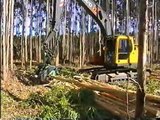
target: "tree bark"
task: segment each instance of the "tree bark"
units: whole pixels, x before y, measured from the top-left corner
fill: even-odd
[[[62,47],[62,55],[63,63],[61,64],[65,64],[66,56],[66,18],[67,14],[66,16],[67,12],[66,0],[64,0],[64,17],[63,30],[63,34]]]
[[[42,23],[39,22],[43,21],[40,19],[42,19],[39,15],[38,19],[37,23],[38,21],[38,44],[39,42],[38,47],[38,62],[40,63],[42,59],[41,55],[41,51],[42,43],[41,45],[42,41],[42,35],[40,25],[40,23],[42,27]],[[38,11],[37,12],[41,11],[41,4],[43,3],[39,3]],[[49,24],[49,23],[48,22],[48,24]]]
[[[148,28],[148,15],[147,10],[148,0],[141,0],[140,3],[140,7],[139,5],[140,10],[139,19],[140,20],[139,25],[139,33],[138,37],[139,47],[138,66],[138,82],[141,88],[142,89],[138,88],[137,87],[136,101],[136,105],[135,118],[139,120],[140,119],[143,117],[144,113],[145,97],[145,90],[146,74],[146,44]]]
[[[10,43],[9,45],[10,33],[10,31],[9,33],[10,29],[10,9],[11,11],[10,6],[11,5],[9,1],[7,1],[6,6],[6,11],[7,9],[6,16],[6,29],[7,27],[6,32],[6,40],[5,38],[6,46],[6,72],[8,72],[9,64],[9,56],[10,58],[9,54],[10,50],[9,51],[10,45],[9,47]]]
[[[129,35],[129,25],[130,15],[130,11],[129,7],[130,9],[129,4],[129,0],[126,0],[126,26],[125,31],[126,29],[126,35]]]
[[[79,47],[80,53],[79,57],[80,59],[80,68],[82,68],[82,36],[83,35],[79,34],[79,38],[80,44],[79,42],[80,49]]]
[[[1,34],[2,36],[1,32],[1,28],[0,31],[0,67],[1,65],[0,70],[0,79],[2,79],[2,63],[3,65],[2,60],[2,56],[3,58],[2,53],[2,39]],[[2,15],[2,7],[3,9],[2,5],[1,0],[0,1],[0,25],[1,27]]]
[[[28,4],[28,0],[26,0],[24,5],[25,7],[24,6],[25,10],[25,21],[24,19],[25,23],[24,22],[25,26],[25,29],[24,27],[25,31],[25,43],[24,47],[25,55],[25,66],[26,68],[26,64],[28,60],[28,47],[27,40],[28,42],[27,37],[28,39],[27,34],[27,28],[28,30],[27,26],[28,28],[27,24],[28,12],[28,7],[27,9]]]
[[[24,4],[24,0],[22,2],[22,9],[21,7],[22,11],[22,19],[23,17],[22,25],[22,29],[21,42],[21,65],[23,69],[24,65],[25,59],[24,46],[24,34],[25,30],[24,32],[25,26],[25,17],[24,19],[25,15],[25,10],[24,6],[25,8]]]
[[[10,1],[12,3],[11,6],[11,31],[10,44],[10,48],[11,46],[10,51],[10,55],[11,57],[10,62],[11,66],[11,70],[13,70],[13,45],[14,31],[14,0]]]
[[[6,37],[6,10],[7,12],[6,7],[7,0],[3,0],[3,44],[2,42],[3,48],[3,78],[5,81],[6,77],[6,41],[5,43]]]
[[[57,52],[56,57],[56,66],[59,66],[59,62],[60,52],[60,44],[59,46],[60,42],[59,43],[60,38],[58,36],[58,32],[56,32],[56,36],[54,36],[54,40],[56,40],[57,51],[56,54]]]
[[[112,16],[112,34],[115,35],[115,0],[112,0],[112,14],[111,12]]]
[[[29,39],[30,47],[30,70],[32,67],[32,62],[33,56],[32,58],[33,52],[33,45],[32,47],[33,43],[33,42],[32,38],[33,40],[32,36],[32,32],[33,22],[32,24],[33,20],[33,0],[31,0],[31,15],[30,28],[30,41]]]
[[[47,26],[47,36],[50,30],[49,27],[49,17],[50,13],[49,15],[50,11],[50,4],[49,0],[47,0],[47,9],[46,7],[47,11],[47,16],[46,17],[47,21],[46,19],[47,24],[46,22]]]
[[[86,28],[85,23],[85,12],[86,11],[82,10],[82,32],[83,30],[82,37],[82,67],[84,65],[85,59],[85,40],[86,36],[85,32]]]

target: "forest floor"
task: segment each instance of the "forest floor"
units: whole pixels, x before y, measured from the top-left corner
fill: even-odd
[[[12,119],[16,116],[35,116],[39,111],[38,109],[34,109],[26,107],[28,108],[26,110],[26,108],[22,101],[23,101],[30,97],[29,96],[33,93],[43,94],[49,90],[45,87],[41,85],[31,86],[25,85],[22,81],[18,80],[16,76],[15,77],[13,73],[8,73],[7,79],[4,81],[3,79],[1,88],[2,90],[1,94],[2,106],[1,105],[2,114],[1,112],[2,118],[4,120]]]
[[[50,90],[50,88],[43,85],[27,85],[25,84],[14,75],[14,73],[8,73],[7,78],[5,81],[3,80],[1,85],[1,102],[2,100],[1,108],[2,112],[1,113],[1,119],[3,120],[7,120],[19,117],[34,117],[43,111],[40,110],[38,106],[36,109],[36,107],[34,108],[25,104],[24,101],[28,99],[30,96],[31,95],[35,93],[36,94],[42,95],[42,96]],[[151,76],[147,82],[147,93],[155,94],[156,95],[160,95],[160,87],[159,89],[160,83],[160,68],[159,68],[155,70],[154,71]],[[121,87],[125,87],[125,83],[119,83],[117,82],[113,84],[115,84]],[[130,83],[129,89],[133,90],[137,89],[131,84]]]

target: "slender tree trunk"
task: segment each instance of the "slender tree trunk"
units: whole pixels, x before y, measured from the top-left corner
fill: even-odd
[[[73,32],[71,32],[70,43],[70,61],[73,62]]]
[[[86,28],[85,23],[85,11],[83,9],[82,18],[82,31],[83,29],[82,38],[82,65],[84,65],[85,59],[85,40],[86,36],[85,32]]]
[[[112,29],[113,35],[115,35],[115,0],[112,0],[112,27],[113,31]]]
[[[126,0],[126,30],[125,28],[126,32],[126,35],[129,35],[129,23],[130,17],[130,13],[129,0]]]
[[[26,32],[28,28],[27,29],[27,24],[28,20],[27,22],[28,14],[28,10],[27,6],[28,4],[28,0],[26,0],[24,5],[25,7],[24,6],[25,10],[25,24],[24,22],[25,26],[25,41],[24,39],[25,43],[24,47],[25,55],[25,68],[27,64],[26,64],[28,60],[28,47],[27,42],[28,44],[27,40],[28,42],[27,38],[28,40],[27,33],[28,32]]]
[[[57,48],[57,52],[55,53],[57,53],[56,58],[56,66],[59,66],[59,62],[60,52],[59,54],[60,50],[60,45],[58,44],[60,44],[59,40],[60,38],[58,36],[58,32],[56,32],[56,36],[54,37],[56,41]]]
[[[6,29],[7,27],[6,32],[6,41],[5,39],[6,43],[6,72],[8,72],[9,66],[9,56],[10,58],[9,53],[10,52],[9,49],[10,45],[9,47],[10,32],[9,33],[10,29],[10,3],[11,2],[7,1],[6,8],[7,9],[6,16],[6,23],[7,21],[6,25]]]
[[[139,48],[138,65],[138,82],[141,88],[142,89],[138,88],[137,88],[136,105],[135,118],[138,120],[142,118],[144,114],[145,97],[145,90],[144,86],[145,88],[146,76],[146,56],[147,58],[146,53],[146,43],[148,31],[147,28],[148,30],[148,11],[147,13],[148,0],[141,0],[140,3],[140,7],[139,5],[140,10],[139,19],[140,17],[139,21],[140,19],[139,26],[139,37],[138,35]]]
[[[38,36],[35,36],[35,44],[36,56],[36,61],[40,62],[39,61],[39,45]]]
[[[80,57],[79,55],[80,61],[80,68],[82,68],[82,38],[81,34],[79,34],[80,44]]]
[[[33,40],[32,35],[33,19],[33,0],[31,0],[31,15],[30,28],[30,70],[32,67],[32,61],[33,57],[32,59],[33,51],[33,44],[32,46],[33,42],[32,38]]]
[[[2,36],[1,32],[2,33],[0,28],[0,66],[1,66],[0,69],[0,79],[2,79],[2,64],[3,66],[2,60],[3,56],[2,55],[2,38],[1,34]],[[1,28],[2,22],[1,24],[2,20],[2,10],[3,6],[2,5],[1,0],[0,1],[0,26]],[[1,113],[0,116],[1,118]]]
[[[154,35],[155,31],[155,25],[154,27],[155,19],[155,8],[154,10],[155,6],[155,0],[152,0],[152,17],[151,15],[152,22],[151,20],[152,24],[152,35],[151,33],[152,36],[150,42],[151,42],[150,47],[151,57],[150,55],[151,59],[151,68],[154,62],[154,52],[155,38],[155,33]]]
[[[91,43],[91,54],[93,57],[94,53],[94,45],[95,35],[91,35],[92,38],[90,39],[92,40]],[[91,34],[92,34],[92,33],[91,32]]]
[[[10,57],[11,55],[10,62],[11,66],[11,70],[13,70],[13,45],[14,31],[14,0],[10,1],[11,3],[11,31],[10,44],[10,55],[11,53]]]
[[[155,42],[155,62],[159,61],[158,60],[158,38],[157,25],[157,20],[158,22],[157,15],[157,3],[156,1],[154,8],[155,11],[153,12],[155,12],[154,17],[155,15],[154,19],[155,18],[154,23],[154,27],[155,29],[154,34],[155,40],[154,38]]]
[[[39,44],[38,45],[38,61],[40,64],[41,60],[41,51],[42,43],[41,45],[42,40],[42,36],[41,29],[39,25],[43,23],[40,23],[40,22],[42,18],[38,17],[38,36],[39,34],[38,40]],[[38,13],[40,10],[41,12],[41,3],[39,3]]]
[[[39,43],[38,46],[39,44],[38,51],[39,56],[38,54],[39,57],[37,58],[39,58],[38,61],[40,64],[41,60],[42,57],[41,56],[41,51],[42,43],[41,45],[42,39],[41,35],[42,37],[41,32],[39,32],[39,36],[38,39]]]
[[[7,1],[8,0],[3,0],[3,78],[5,81],[6,77],[6,41],[5,43],[6,37],[6,11],[7,11],[6,7],[7,3],[6,5]]]
[[[69,50],[70,44],[69,46],[70,42],[70,34],[68,29],[66,44],[66,50],[67,54],[66,52],[67,56],[67,60],[69,60]]]
[[[21,63],[22,69],[24,67],[25,57],[24,43],[24,36],[25,30],[24,32],[25,26],[25,7],[24,9],[25,5],[24,7],[24,2],[23,0],[22,7],[22,19],[23,17],[22,25],[22,29],[21,42]]]
[[[49,32],[50,31],[49,26],[49,17],[50,13],[49,15],[50,11],[50,2],[51,1],[47,0],[47,19],[46,17],[47,21],[47,24],[46,22],[47,26],[47,36]]]
[[[65,63],[66,55],[66,51],[65,53],[66,49],[66,16],[67,12],[66,5],[66,0],[64,0],[64,21],[63,30],[63,34],[62,47],[63,53],[62,51],[63,61],[63,65]]]

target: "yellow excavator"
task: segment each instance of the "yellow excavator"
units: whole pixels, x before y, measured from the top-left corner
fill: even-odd
[[[104,44],[103,47],[106,48],[102,50],[102,52],[101,57],[94,57],[96,58],[95,61],[99,61],[96,59],[102,59],[100,64],[104,66],[93,70],[94,69],[90,69],[80,70],[83,71],[87,71],[92,72],[92,78],[95,79],[106,81],[123,80],[128,79],[128,75],[129,76],[134,79],[136,79],[137,72],[136,71],[138,60],[138,45],[137,45],[134,37],[133,36],[121,35],[112,35],[113,31],[111,26],[111,22],[105,11],[102,8],[102,7],[93,0],[76,0],[79,5],[85,9],[88,14],[92,16],[92,17],[96,22],[99,26],[102,34],[103,36],[103,40]]]
[[[107,82],[109,81],[122,80],[128,79],[128,77],[135,79],[137,75],[136,68],[138,60],[138,46],[135,41],[134,37],[125,35],[114,35],[112,34],[111,23],[106,13],[101,7],[101,6],[97,4],[94,0],[76,0],[77,3],[86,10],[86,11],[96,22],[99,26],[103,37],[102,42],[103,40],[103,47],[104,49],[102,50],[101,59],[103,59],[100,64],[104,66],[95,68],[79,70],[79,72],[87,72],[92,73],[91,79],[95,79]],[[48,36],[47,37],[43,44],[45,49],[44,50],[46,54],[46,58],[42,68],[41,66],[37,74],[43,79],[41,80],[45,80],[50,73],[53,73],[55,74],[54,69],[50,69],[50,72],[46,72],[49,68],[51,57],[50,53],[47,46],[46,46],[48,42],[52,39],[55,33],[53,29]],[[54,13],[52,23],[52,30],[54,27],[56,23],[55,18],[55,17],[60,16],[60,13],[56,12],[56,7],[60,5],[63,1],[64,0],[58,1],[54,0]],[[98,56],[96,59],[99,60]],[[43,76],[43,77],[40,76],[44,75]]]

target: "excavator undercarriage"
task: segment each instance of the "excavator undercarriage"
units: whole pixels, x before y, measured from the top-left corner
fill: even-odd
[[[100,67],[85,69],[81,69],[77,72],[82,73],[87,73],[91,75],[91,79],[96,80],[103,82],[112,82],[117,81],[132,80],[137,80],[137,73],[136,69],[128,68],[126,68],[122,66],[122,67],[111,68],[107,67]]]

